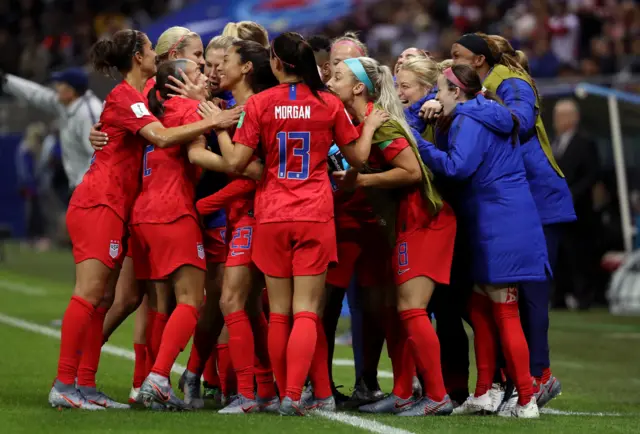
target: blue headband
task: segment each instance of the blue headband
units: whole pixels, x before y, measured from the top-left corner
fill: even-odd
[[[375,89],[362,64],[357,58],[351,58],[343,61],[349,68],[359,81],[361,81],[366,86],[368,90],[371,95],[375,94]]]

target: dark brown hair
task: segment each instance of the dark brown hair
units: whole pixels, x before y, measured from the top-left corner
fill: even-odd
[[[247,77],[253,93],[257,93],[277,85],[278,81],[271,70],[270,61],[270,55],[269,50],[257,42],[246,40],[235,40],[232,44],[240,58],[241,63],[251,62],[253,66],[251,73]]]
[[[98,41],[91,47],[89,55],[90,61],[96,71],[112,77],[113,69],[117,69],[123,75],[131,70],[133,66],[133,58],[136,53],[143,51],[146,40],[146,35],[142,32],[130,29],[117,31],[111,38],[102,39]]]
[[[153,88],[150,89],[147,96],[148,100],[148,106],[152,114],[159,118],[163,116],[164,112],[164,102],[171,97],[168,96],[173,91],[165,85],[174,83],[168,78],[172,76],[182,82],[184,82],[180,70],[184,71],[190,61],[186,59],[175,59],[177,60],[166,61],[159,65],[156,75],[156,82]]]

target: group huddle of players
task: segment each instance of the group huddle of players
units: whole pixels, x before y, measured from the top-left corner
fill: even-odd
[[[106,98],[102,114],[90,137],[95,152],[90,169],[73,194],[66,218],[76,264],[76,287],[63,319],[58,373],[48,398],[51,406],[94,410],[130,408],[95,388],[101,346],[124,320],[136,310],[134,345],[136,359],[130,403],[143,403],[154,411],[203,409],[205,397],[217,399],[223,414],[269,412],[292,415],[354,407],[364,412],[414,416],[485,413],[524,418],[539,417],[539,409],[560,393],[560,382],[551,374],[547,336],[549,287],[561,224],[576,220],[568,187],[552,155],[539,112],[539,98],[523,55],[498,35],[466,34],[451,47],[451,59],[439,63],[425,51],[409,47],[392,70],[367,56],[367,47],[351,33],[334,40],[285,33],[270,41],[265,28],[254,22],[231,23],[205,47],[197,34],[181,27],[170,27],[154,45],[142,31],[123,30],[93,45],[90,60],[97,71],[124,77]],[[351,301],[357,381],[351,398],[336,391],[331,371],[335,333],[345,292]],[[179,383],[185,399],[178,398],[170,382],[171,366],[193,337],[189,363]],[[378,363],[384,342],[393,366],[393,391],[384,395],[377,382]],[[472,325],[478,377],[474,393],[469,394],[469,350],[462,318]]]

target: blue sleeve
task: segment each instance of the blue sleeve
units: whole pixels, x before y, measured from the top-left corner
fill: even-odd
[[[537,114],[535,106],[536,98],[532,87],[526,81],[516,78],[511,78],[503,81],[500,85],[497,91],[497,95],[509,109],[517,118],[519,122],[519,134],[521,138],[526,136],[535,126]]]
[[[419,152],[426,166],[430,168],[433,172],[447,177],[461,180],[468,178],[473,175],[482,162],[485,148],[482,141],[477,140],[483,133],[483,127],[478,123],[469,119],[465,116],[459,115],[454,120],[449,132],[449,146],[447,151],[442,151],[432,144],[423,140],[423,149]]]
[[[417,147],[422,160],[426,163],[425,158],[428,158],[429,152],[428,147],[434,145],[424,139],[421,135],[416,129],[412,128],[411,130],[416,141]]]

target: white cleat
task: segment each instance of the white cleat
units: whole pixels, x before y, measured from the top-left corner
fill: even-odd
[[[512,411],[511,417],[527,419],[532,419],[539,418],[539,409],[535,397],[533,397],[528,404],[524,406],[517,404]]]
[[[141,395],[140,392],[140,388],[138,388],[132,387],[129,396],[128,402],[133,405],[134,404],[143,404],[143,400]]]
[[[491,402],[492,408],[491,413],[497,413],[501,404],[503,403],[505,394],[505,390],[501,385],[497,383],[493,383],[491,388],[488,392]]]
[[[513,389],[511,396],[503,401],[500,405],[497,412],[498,416],[503,417],[513,417],[513,414],[518,404],[518,400],[519,396],[517,390]]]
[[[474,395],[470,395],[464,403],[458,407],[453,410],[453,415],[462,415],[481,414],[485,415],[494,413],[492,400],[489,391],[479,397],[475,397]]]

